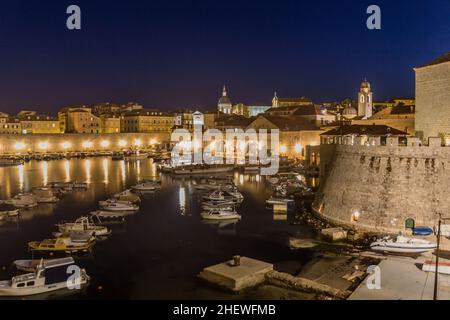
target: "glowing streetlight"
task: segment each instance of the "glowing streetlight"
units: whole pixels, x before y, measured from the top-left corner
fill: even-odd
[[[48,149],[49,145],[50,144],[46,141],[42,142],[41,141],[38,145],[39,149],[44,150],[44,149]]]
[[[303,149],[302,145],[298,143],[298,144],[295,145],[294,149],[296,153],[301,153]]]
[[[151,139],[149,142],[150,145],[154,145],[157,144],[157,140],[155,139]]]
[[[92,147],[93,145],[94,144],[90,141],[85,141],[82,143],[82,147],[87,149]]]
[[[25,148],[25,144],[22,142],[16,142],[14,146],[16,150],[21,150]]]
[[[124,140],[119,140],[118,145],[121,147],[125,147],[127,144],[128,143]]]
[[[138,139],[134,140],[134,146],[139,147],[143,146],[142,145],[142,140]]]
[[[102,142],[101,140],[100,146],[104,148],[109,147],[110,143],[108,140],[103,140]]]
[[[71,143],[67,141],[65,141],[64,143],[63,141],[62,147],[65,149],[67,149],[71,147]]]
[[[280,148],[280,152],[282,153],[286,153],[287,149],[288,148],[284,145],[281,145]]]

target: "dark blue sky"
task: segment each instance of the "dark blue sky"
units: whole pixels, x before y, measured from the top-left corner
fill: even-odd
[[[62,106],[74,104],[90,104],[107,101],[121,103],[137,100],[146,106],[167,109],[186,107],[210,108],[216,104],[223,84],[227,84],[232,101],[251,104],[269,104],[275,89],[279,96],[310,96],[317,102],[354,97],[361,81],[366,76],[371,83],[377,100],[414,95],[414,67],[425,63],[450,50],[450,4],[449,0],[392,1],[324,0],[308,1],[202,0],[112,1],[94,0],[84,1],[0,0],[0,109],[13,113],[21,108],[36,109],[42,112],[54,112]],[[71,4],[80,5],[82,12],[82,31],[70,31],[66,29],[66,7]],[[382,11],[382,31],[371,31],[366,28],[366,7],[371,4],[378,4]]]

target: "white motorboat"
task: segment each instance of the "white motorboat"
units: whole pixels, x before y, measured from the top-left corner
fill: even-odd
[[[139,206],[129,203],[124,203],[116,202],[114,203],[110,203],[102,207],[103,210],[110,211],[129,211],[134,212],[139,210]]]
[[[226,191],[217,190],[215,191],[203,196],[204,201],[217,203],[218,202],[242,202],[243,198],[243,196],[239,193],[241,197],[240,197],[236,194],[234,195]]]
[[[207,202],[203,202],[202,205],[202,209],[207,211],[212,210],[218,209],[230,211],[234,210],[236,206],[236,203],[228,201],[226,202],[219,203]]]
[[[121,218],[125,217],[134,213],[133,211],[114,211],[96,210],[98,211],[94,211],[90,212],[90,215],[95,217],[99,219],[101,218],[108,219],[114,219]]]
[[[36,199],[37,203],[55,203],[59,201],[59,198],[55,196],[52,189],[50,188],[40,187],[42,188],[37,188],[33,189],[33,194]]]
[[[30,208],[34,207],[38,205],[38,203],[36,199],[33,194],[29,193],[20,193],[15,196],[11,199],[5,200],[3,201],[4,203],[12,205],[18,208]]]
[[[110,199],[99,201],[99,206],[102,208],[104,208],[110,205],[111,204],[117,204],[134,205],[130,201],[120,200],[113,198]]]
[[[131,189],[128,189],[113,195],[113,199],[114,198],[121,201],[128,201],[132,203],[139,203],[141,200],[139,196],[134,193],[133,193]]]
[[[388,238],[380,239],[370,244],[371,249],[375,251],[391,252],[398,253],[422,253],[430,251],[436,249],[437,245],[426,240],[414,238],[410,238],[399,235],[395,240]]]
[[[270,197],[267,201],[266,199],[266,204],[271,205],[278,205],[278,204],[282,205],[286,204],[289,205],[289,204],[294,202],[294,200],[293,199],[283,198]]]
[[[83,216],[85,217],[78,218],[75,222],[71,223],[62,223],[55,225],[58,227],[59,231],[64,233],[67,232],[71,233],[72,232],[92,232],[93,235],[98,237],[110,235],[111,231],[107,227],[94,225],[96,224],[88,218],[90,217]]]
[[[0,221],[4,220],[8,218],[13,218],[19,216],[19,209],[15,209],[15,210],[4,211],[0,211]]]
[[[0,281],[0,296],[25,296],[39,294],[68,288],[71,289],[79,289],[88,283],[90,279],[85,270],[86,269],[80,269],[80,273],[78,276],[68,272],[69,268],[72,267],[77,268],[72,257],[66,257],[68,258],[55,259],[44,261],[42,260],[36,268],[34,272],[13,277],[12,280]]]
[[[205,211],[201,213],[201,217],[206,220],[237,220],[241,219],[241,215],[239,215],[236,211],[232,211],[222,210],[218,209],[220,210],[213,210]]]
[[[140,183],[132,187],[132,190],[139,192],[147,192],[159,190],[161,189],[161,185],[160,184],[156,182],[151,182],[150,181],[146,182]]]

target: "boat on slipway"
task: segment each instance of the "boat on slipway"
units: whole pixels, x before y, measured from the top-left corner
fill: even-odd
[[[405,237],[400,235],[393,239],[387,237],[373,242],[370,246],[372,250],[377,251],[399,253],[423,253],[431,251],[437,248],[436,244],[423,239],[411,238]]]
[[[80,269],[80,274],[76,275],[66,272],[72,268],[78,268],[75,264],[75,262],[72,257],[65,258],[48,260],[48,261],[41,260],[39,264],[34,268],[33,272],[13,277],[11,280],[0,281],[0,296],[26,296],[44,293],[64,289],[79,289],[88,283],[90,279],[85,269]]]

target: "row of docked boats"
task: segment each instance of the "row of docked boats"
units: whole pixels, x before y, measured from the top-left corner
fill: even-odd
[[[218,177],[214,178],[210,178],[202,181],[200,183],[196,182],[194,185],[194,189],[201,193],[201,203],[202,211],[200,215],[204,221],[237,221],[241,219],[241,215],[236,210],[239,205],[243,202],[244,198],[232,180],[227,177],[223,178]]]

